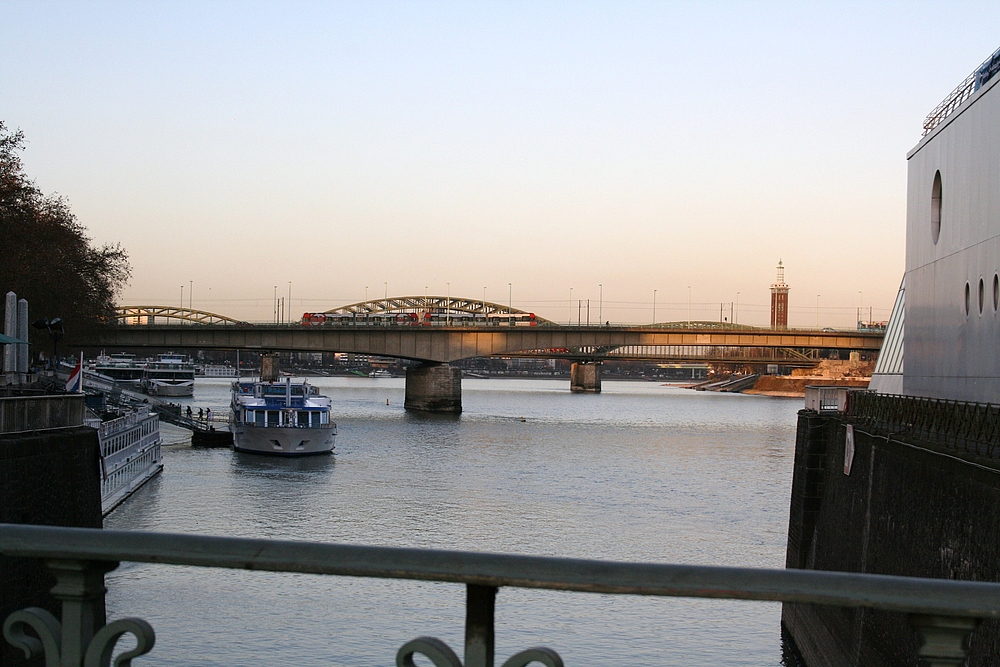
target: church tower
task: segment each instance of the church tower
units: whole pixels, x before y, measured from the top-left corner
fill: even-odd
[[[777,268],[776,283],[771,285],[771,329],[787,329],[788,307],[788,297],[789,287],[784,280],[784,268],[780,259]]]

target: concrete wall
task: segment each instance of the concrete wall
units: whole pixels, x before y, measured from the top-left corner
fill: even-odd
[[[99,445],[96,429],[81,427],[40,434],[16,437],[0,436],[0,522],[102,528],[100,488]],[[0,556],[0,621],[13,611],[29,606],[43,607],[59,617],[62,611],[48,591],[56,583],[39,561]],[[26,662],[22,654],[0,638],[0,667],[10,667],[29,664],[41,665],[42,661]],[[102,609],[98,621],[104,622]]]
[[[799,414],[788,536],[786,567],[956,579],[1000,581],[1000,472],[933,451],[889,441],[855,430],[855,453],[849,476],[844,473],[845,423],[804,411]],[[809,667],[916,665],[917,638],[903,614],[798,604],[784,604],[782,618]],[[995,664],[1000,651],[1000,622],[986,621],[972,634],[970,667]]]
[[[905,329],[903,391],[908,394],[981,402],[997,402],[1000,397],[1000,356],[993,353],[1000,341],[1000,315],[994,305],[994,278],[1000,271],[1000,155],[1000,76],[978,91],[919,144],[908,156]],[[939,238],[935,244],[932,233],[932,192],[936,173],[941,174],[942,194]],[[983,310],[980,315],[978,289],[980,279],[984,287]],[[970,291],[968,316],[965,307],[966,283]]]

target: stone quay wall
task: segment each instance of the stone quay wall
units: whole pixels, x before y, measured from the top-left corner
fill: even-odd
[[[799,412],[786,559],[786,567],[964,580],[1000,581],[1000,461],[990,461],[930,444],[905,442],[893,436],[873,434],[863,426],[853,425],[854,451],[848,475],[845,462],[848,420],[838,416],[824,416],[805,410]],[[918,639],[901,613],[791,603],[783,605],[782,621],[809,667],[884,666],[917,666]],[[986,621],[971,635],[969,667],[997,665],[1000,654],[1000,621]]]
[[[0,523],[13,523],[97,528],[102,528],[100,453],[97,431],[86,426],[45,432],[0,436]],[[0,555],[0,622],[14,611],[31,606],[41,607],[61,618],[61,607],[48,591],[56,582],[39,560],[11,558]],[[19,667],[23,665],[43,665],[42,659],[26,662],[23,653],[0,638],[0,667]],[[99,623],[105,623],[101,609]]]

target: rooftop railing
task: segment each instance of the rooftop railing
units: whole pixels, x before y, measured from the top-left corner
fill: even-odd
[[[923,124],[923,137],[935,129],[944,119],[954,111],[977,90],[989,80],[1000,68],[1000,50],[998,50],[967,77],[927,116]]]
[[[0,434],[48,430],[75,427],[83,424],[85,408],[83,394],[67,394],[65,395],[43,395],[0,398]]]
[[[619,562],[431,550],[339,545],[286,541],[0,524],[0,554],[44,559],[57,581],[52,593],[62,604],[62,621],[40,608],[26,608],[9,615],[2,626],[5,638],[29,657],[44,655],[46,665],[107,667],[119,638],[132,634],[136,645],[115,658],[115,667],[128,667],[131,659],[149,652],[155,643],[155,630],[141,618],[125,618],[95,628],[96,612],[104,594],[103,575],[124,561],[251,570],[460,583],[467,586],[464,661],[447,644],[433,637],[419,637],[404,644],[396,654],[396,667],[413,667],[415,655],[422,655],[437,667],[494,667],[494,607],[497,590],[502,586],[609,594],[775,601],[880,609],[907,613],[910,624],[924,639],[919,655],[931,666],[960,665],[968,655],[968,637],[982,618],[1000,618],[1000,584],[807,570],[785,570]],[[532,663],[560,667],[564,664],[555,650],[535,646],[506,659],[502,667],[524,667]]]

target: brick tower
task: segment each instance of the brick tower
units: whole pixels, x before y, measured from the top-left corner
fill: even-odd
[[[783,329],[787,328],[788,307],[788,297],[789,287],[784,280],[784,270],[782,262],[779,260],[777,267],[777,275],[775,284],[771,284],[771,329]]]

